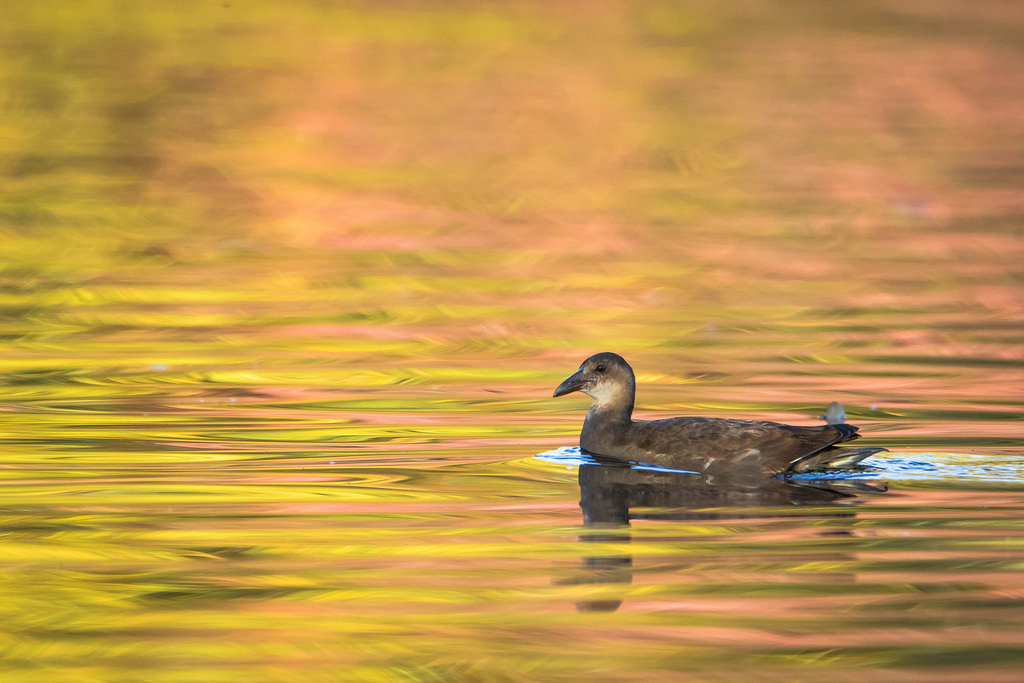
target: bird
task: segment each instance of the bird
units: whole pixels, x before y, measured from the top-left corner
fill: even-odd
[[[704,417],[677,417],[646,421],[632,419],[636,388],[635,375],[629,364],[617,353],[603,352],[587,358],[575,373],[564,380],[554,391],[554,398],[579,391],[593,399],[581,430],[579,446],[585,452],[617,460],[652,464],[702,474],[711,484],[738,477],[747,480],[825,469],[852,467],[871,455],[888,450],[883,448],[837,448],[839,444],[859,438],[858,428],[847,423],[818,426],[793,426],[774,422]]]

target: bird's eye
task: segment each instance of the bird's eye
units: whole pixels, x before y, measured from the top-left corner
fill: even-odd
[[[604,373],[606,371],[606,367],[604,364],[600,364],[595,367],[596,372],[600,373]]]

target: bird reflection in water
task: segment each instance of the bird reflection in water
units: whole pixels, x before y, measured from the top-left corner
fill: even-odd
[[[584,524],[589,530],[580,536],[580,542],[631,543],[632,537],[629,527],[631,520],[711,520],[767,518],[789,516],[780,509],[795,506],[814,506],[816,515],[835,518],[853,518],[856,512],[847,504],[861,494],[882,493],[886,488],[861,480],[802,480],[790,478],[735,477],[728,481],[712,483],[698,474],[647,468],[587,454],[594,464],[582,464],[579,468],[580,502]],[[631,585],[633,577],[633,558],[628,552],[585,557],[582,572],[567,583]],[[607,596],[576,602],[579,611],[615,611],[622,605],[622,597]],[[835,535],[835,529],[824,533]]]

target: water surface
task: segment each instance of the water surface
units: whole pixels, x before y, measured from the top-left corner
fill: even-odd
[[[267,3],[17,2],[0,29],[0,610],[0,652],[10,680],[236,681],[241,680],[1018,680],[1024,663],[1024,474],[1022,470],[1024,131],[1024,15],[1015,2],[975,2],[968,17],[952,4],[865,3],[846,9],[806,2],[704,3]],[[869,469],[730,491],[695,485],[685,474],[608,466],[583,459],[575,449],[586,397],[551,398],[552,389],[594,351],[620,352],[638,372],[638,416],[713,415],[813,424],[834,399],[870,445],[890,448]]]

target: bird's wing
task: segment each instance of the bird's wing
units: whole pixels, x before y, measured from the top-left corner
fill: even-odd
[[[724,464],[734,460],[759,463],[762,467],[778,472],[788,469],[791,463],[797,462],[833,445],[858,438],[857,428],[850,425],[829,425],[809,427],[799,427],[764,421],[732,420],[720,418],[681,417],[633,423],[627,440],[643,451],[655,454],[659,462],[719,461]]]

